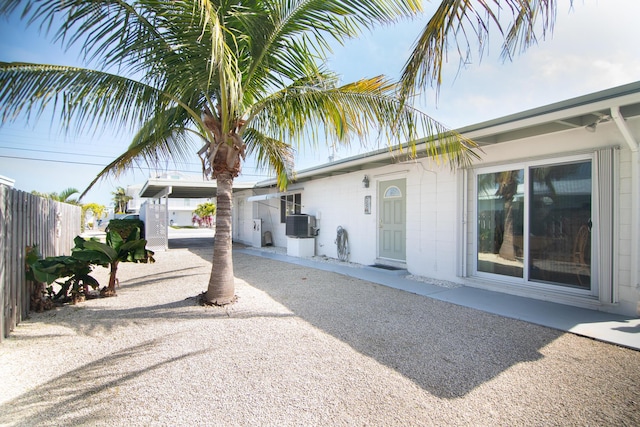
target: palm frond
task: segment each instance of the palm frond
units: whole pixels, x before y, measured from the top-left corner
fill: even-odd
[[[0,116],[3,122],[12,121],[22,115],[29,117],[32,113],[37,117],[48,107],[52,107],[52,114],[61,116],[60,127],[69,128],[72,124],[81,130],[99,123],[105,126],[135,126],[153,114],[158,103],[163,100],[163,94],[154,88],[136,81],[108,73],[75,67],[22,63],[8,63],[0,62]]]
[[[370,29],[377,25],[390,23],[405,17],[414,16],[421,11],[421,2],[416,0],[403,1],[395,0],[391,1],[377,0],[359,2],[332,0],[292,0],[279,2],[266,2],[262,5],[265,9],[263,14],[247,14],[241,17],[241,32],[245,34],[248,45],[248,53],[247,57],[250,62],[243,77],[245,87],[254,86],[254,79],[261,83],[268,76],[277,81],[276,76],[291,79],[291,72],[299,68],[300,51],[309,58],[323,58],[330,49],[329,40],[333,39],[341,43],[346,39],[355,37],[366,29]]]
[[[244,142],[248,145],[247,154],[255,156],[257,169],[272,170],[276,173],[278,188],[285,189],[294,175],[294,157],[293,148],[288,144],[280,140],[271,138],[264,134],[253,128],[248,128],[244,135]]]
[[[512,58],[514,54],[522,52],[537,42],[536,25],[540,24],[542,36],[553,29],[557,0],[501,0],[484,1],[475,0],[442,0],[435,12],[416,41],[411,55],[402,72],[402,93],[405,98],[411,97],[418,89],[432,86],[438,88],[442,82],[442,68],[451,42],[454,46],[463,65],[471,58],[473,40],[477,43],[480,60],[487,48],[486,41],[491,25],[495,27],[504,39],[501,57],[505,59]]]
[[[159,19],[162,15],[152,14],[149,10],[140,7],[142,3],[131,3],[124,0],[67,0],[63,1],[35,0],[20,1],[8,0],[4,10],[0,9],[0,13],[9,13],[20,5],[24,6],[22,15],[30,25],[39,25],[40,30],[46,33],[51,33],[54,42],[59,42],[66,50],[77,44],[80,48],[80,54],[87,64],[95,60],[104,70],[113,67],[121,71],[127,70],[132,74],[141,71],[141,65],[148,63],[149,55],[154,55],[158,52],[172,52],[171,46],[163,39]],[[58,22],[62,23],[54,29],[53,24]]]
[[[100,180],[110,175],[117,176],[138,164],[145,163],[152,168],[171,160],[177,163],[182,162],[186,163],[196,149],[194,142],[190,137],[193,132],[200,139],[205,139],[204,135],[196,133],[188,127],[191,117],[181,108],[171,108],[160,113],[153,115],[137,132],[127,150],[106,166],[91,182],[79,197],[81,198]]]
[[[65,189],[58,195],[60,199],[59,200],[59,201],[68,202],[75,202],[75,200],[70,200],[70,197],[75,194],[80,192],[77,189],[70,187]]]
[[[451,162],[451,166],[466,166],[478,155],[472,151],[478,146],[473,142],[455,133],[427,115],[402,102],[396,95],[396,85],[382,76],[378,76],[335,88],[312,85],[294,85],[267,98],[257,106],[249,121],[249,125],[263,130],[274,139],[299,144],[302,137],[308,142],[327,140],[348,144],[353,137],[363,143],[376,135],[390,146],[418,140],[427,144],[429,153],[440,159]]]

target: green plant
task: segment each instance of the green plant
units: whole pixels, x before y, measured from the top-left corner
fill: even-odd
[[[122,213],[126,212],[126,208],[127,204],[132,198],[132,197],[126,194],[126,190],[122,187],[116,187],[116,191],[112,192],[114,205],[115,207],[116,213]]]
[[[194,211],[195,214],[202,218],[215,215],[216,211],[216,207],[215,203],[211,202],[204,202],[206,203],[199,204]]]
[[[84,232],[87,212],[92,211],[93,217],[96,222],[102,219],[105,215],[105,210],[106,210],[105,206],[95,203],[88,203],[82,205],[81,210],[82,208],[81,221],[81,227]],[[93,228],[93,223],[89,222],[91,223],[87,224],[89,228]]]
[[[144,238],[144,224],[142,220],[138,219],[112,219],[107,227],[105,231],[107,232],[112,231],[118,233],[125,241],[132,232],[137,229],[141,238]]]
[[[27,285],[29,288],[31,282],[32,288],[30,291],[30,308],[32,311],[41,312],[53,308],[53,302],[46,294],[44,283],[36,280],[33,272],[32,265],[42,258],[41,254],[39,252],[37,245],[35,245],[26,247],[25,256],[25,269],[26,267],[25,275],[28,282]]]
[[[78,199],[72,199],[71,196],[80,192],[74,188],[68,188],[59,193],[55,192],[51,193],[43,193],[33,190],[31,194],[41,197],[46,198],[60,202],[66,203],[74,205],[79,205]]]
[[[87,297],[89,285],[94,289],[99,288],[99,282],[90,275],[94,264],[110,268],[109,285],[100,291],[102,296],[115,296],[115,288],[117,281],[117,270],[120,262],[150,263],[155,262],[152,251],[146,249],[146,240],[140,238],[140,232],[138,228],[134,228],[124,240],[117,231],[108,231],[106,237],[106,244],[94,239],[86,240],[79,236],[74,239],[75,245],[70,256],[63,256],[49,257],[42,259],[36,246],[27,248],[26,255],[26,279],[36,283],[32,296],[32,307],[39,311],[48,305],[45,294],[49,301],[56,301],[63,302],[70,301],[74,303]],[[56,293],[52,285],[55,281],[61,287]],[[44,283],[48,285],[45,291]]]
[[[50,300],[63,302],[70,301],[74,303],[84,299],[88,293],[89,286],[95,289],[99,286],[98,281],[89,274],[92,270],[91,263],[73,256],[61,256],[41,258],[36,247],[28,249],[26,260],[27,264],[27,279],[37,284],[32,296],[32,300],[38,310],[43,305],[42,300],[45,292]],[[55,281],[61,288],[56,293],[52,285]],[[45,291],[42,283],[48,285]],[[61,282],[57,279],[67,279]]]
[[[120,262],[151,263],[155,262],[153,256],[154,252],[146,249],[146,240],[140,238],[140,230],[136,227],[128,235],[125,240],[117,231],[109,230],[106,235],[106,244],[95,240],[86,240],[79,236],[75,238],[75,247],[72,252],[72,256],[90,263],[105,266],[110,268],[109,282],[107,287],[101,290],[101,295],[106,296],[112,296],[116,294],[115,288],[117,281],[117,270]]]

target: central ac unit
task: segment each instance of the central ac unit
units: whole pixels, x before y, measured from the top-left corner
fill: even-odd
[[[314,237],[316,234],[316,220],[315,216],[303,214],[298,214],[296,215],[288,215],[286,218],[286,236],[303,238],[308,237]]]

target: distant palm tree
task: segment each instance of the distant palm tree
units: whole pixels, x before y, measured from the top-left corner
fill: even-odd
[[[31,193],[38,196],[69,204],[78,205],[80,204],[78,200],[70,198],[75,194],[80,194],[79,190],[72,188],[68,188],[59,193],[54,192],[52,193],[41,193],[34,190]]]
[[[114,206],[116,210],[116,213],[125,213],[127,204],[132,198],[132,197],[126,194],[126,190],[122,187],[117,187],[115,191],[111,193],[113,197]]]

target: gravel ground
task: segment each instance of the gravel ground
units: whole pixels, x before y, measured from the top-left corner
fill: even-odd
[[[589,425],[640,426],[640,352],[434,300],[352,278],[239,253],[234,254],[238,303],[224,308],[197,306],[195,296],[205,289],[210,268],[210,249],[180,249],[156,253],[155,265],[121,264],[118,297],[94,300],[38,314],[18,326],[10,338],[0,344],[0,425],[31,426],[91,425],[120,426],[198,425],[203,426],[373,426],[446,425],[507,426]],[[101,269],[97,275],[106,283],[106,271]]]

